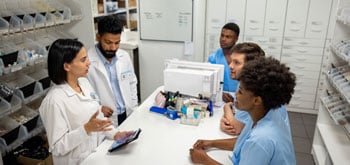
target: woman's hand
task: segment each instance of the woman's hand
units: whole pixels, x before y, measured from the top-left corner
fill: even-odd
[[[118,131],[114,136],[114,140],[118,140],[125,137],[129,136],[135,132],[136,131],[124,131],[120,132]]]
[[[84,125],[85,130],[87,133],[88,134],[91,132],[109,131],[113,128],[108,128],[109,126],[113,124],[113,122],[109,119],[101,120],[103,119],[98,119],[97,116],[99,112],[99,110],[96,111],[91,117],[89,121]]]

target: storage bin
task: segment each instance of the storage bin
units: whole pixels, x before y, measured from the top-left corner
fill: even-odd
[[[13,142],[18,138],[19,128],[20,130],[20,124],[18,123],[14,120],[7,116],[0,118],[0,130],[6,130],[6,132],[0,136],[1,138],[5,140],[6,144],[9,145]]]
[[[8,33],[9,29],[9,23],[4,19],[0,17],[0,34],[4,34]]]
[[[17,60],[18,55],[18,51],[14,51],[16,52],[12,52],[1,56],[0,57],[4,65],[4,67],[8,67],[10,65],[14,64]]]
[[[34,111],[29,108],[25,106],[19,110],[9,115],[9,117],[15,120],[20,124],[24,125],[26,128],[28,132],[28,133],[33,130],[33,129],[37,127],[38,120],[39,116],[38,112]]]
[[[23,103],[27,103],[34,99],[39,97],[42,93],[43,90],[42,89],[41,85],[32,78],[24,74],[18,74],[16,75],[6,82],[5,82],[10,88],[14,88],[15,90],[15,95],[19,96],[22,99]]]
[[[26,106],[33,110],[37,111],[39,108],[43,99],[44,99],[43,95],[42,97],[40,97],[36,99],[35,100],[30,102],[31,103],[26,104]]]
[[[4,99],[1,97],[0,98],[0,116],[2,116],[8,113],[9,111],[10,113],[11,107],[10,103],[9,103]]]
[[[41,69],[43,70],[39,70],[39,71],[28,74],[28,76],[29,76],[37,81],[39,81],[41,83],[43,90],[44,90],[50,87],[51,83],[51,81],[49,77],[48,76],[48,71],[45,69]]]

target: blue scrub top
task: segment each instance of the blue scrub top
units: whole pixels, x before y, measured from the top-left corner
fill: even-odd
[[[280,108],[275,110],[271,110],[260,120],[258,122],[255,127],[252,127],[254,121],[250,120],[247,120],[244,128],[238,138],[235,145],[233,152],[232,158],[232,162],[236,165],[249,165],[254,164],[269,165],[295,165],[296,163],[294,149],[290,132],[289,122],[287,126],[284,118],[279,110]]]

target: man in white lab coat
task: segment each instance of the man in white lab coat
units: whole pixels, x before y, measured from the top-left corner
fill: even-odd
[[[126,118],[138,105],[137,88],[137,80],[129,54],[125,51],[118,48],[121,40],[122,25],[116,17],[112,16],[107,16],[98,21],[98,33],[96,36],[98,43],[93,47],[89,49],[88,53],[91,63],[89,71],[87,76],[90,82],[96,91],[101,103],[103,105],[102,111],[106,117],[110,117],[115,125],[120,125]]]

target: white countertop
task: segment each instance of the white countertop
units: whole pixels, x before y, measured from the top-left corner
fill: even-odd
[[[201,119],[199,126],[195,126],[180,124],[180,119],[172,120],[160,114],[151,112],[148,109],[153,105],[154,97],[163,87],[159,87],[141,104],[137,111],[131,114],[118,129],[123,130],[134,130],[138,128],[142,128],[142,132],[136,141],[130,143],[124,148],[111,153],[107,151],[113,142],[114,141],[108,140],[104,141],[97,149],[97,151],[93,153],[82,162],[83,165],[92,165],[101,164],[105,165],[112,164],[124,165],[143,164],[152,164],[181,165],[192,164],[189,154],[189,150],[197,139],[214,139],[231,137],[221,131],[219,127],[220,119],[223,113],[222,108],[215,108],[213,117]],[[214,149],[206,152],[215,159],[224,164],[232,164],[229,156],[232,156],[232,151],[225,151]]]

